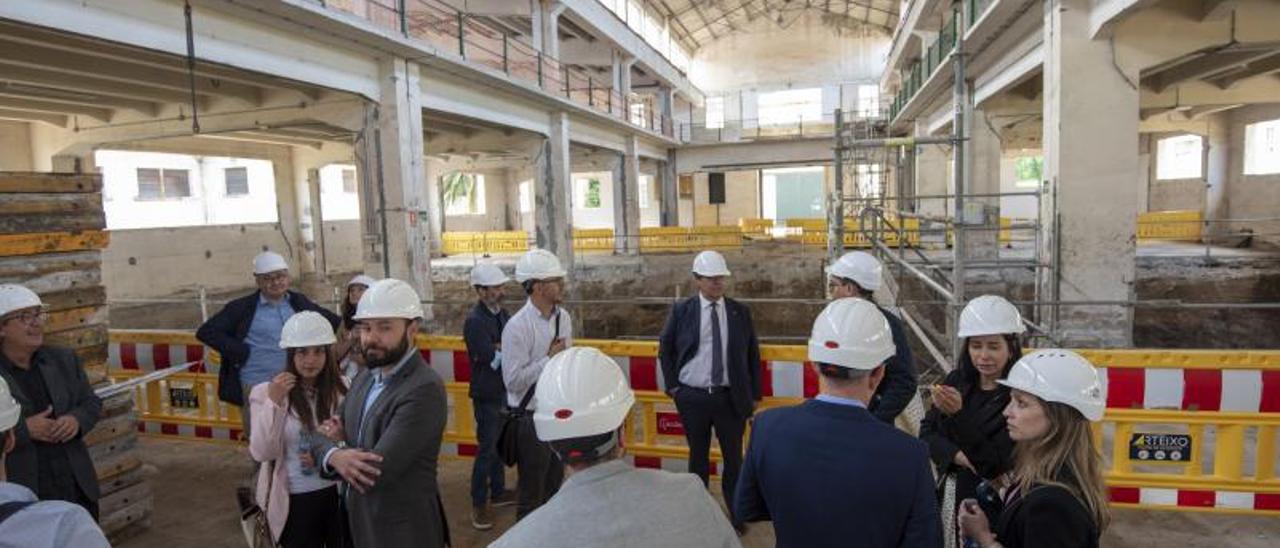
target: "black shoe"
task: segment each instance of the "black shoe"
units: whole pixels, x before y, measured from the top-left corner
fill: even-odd
[[[515,505],[517,501],[517,493],[513,490],[504,490],[501,494],[491,497],[491,505],[494,507],[503,507]]]

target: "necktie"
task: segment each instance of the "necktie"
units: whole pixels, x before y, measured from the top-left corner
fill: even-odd
[[[724,374],[724,366],[722,342],[722,336],[717,308],[717,303],[712,302],[711,305],[710,316],[712,339],[712,361],[711,382],[712,386],[720,385]]]

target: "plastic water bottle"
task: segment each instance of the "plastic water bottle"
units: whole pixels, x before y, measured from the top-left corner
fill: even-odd
[[[306,454],[307,455],[311,455],[312,446],[308,432],[300,432],[297,447],[297,452],[299,456]],[[302,463],[301,467],[303,475],[315,475],[316,471],[314,466],[308,466]]]

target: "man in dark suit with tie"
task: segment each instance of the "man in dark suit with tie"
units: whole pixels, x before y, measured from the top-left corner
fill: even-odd
[[[885,376],[885,364],[895,353],[892,332],[885,318],[873,303],[857,298],[843,298],[830,303],[816,319],[808,347],[808,359],[819,373],[819,396],[800,405],[768,410],[757,416],[735,497],[735,510],[747,521],[773,521],[777,547],[798,547],[941,548],[941,526],[926,444],[875,418],[866,408]]]
[[[759,346],[749,309],[744,305],[724,296],[726,279],[730,274],[722,255],[714,251],[704,251],[695,258],[692,270],[699,294],[674,305],[660,337],[659,355],[666,392],[674,401],[681,418],[690,451],[689,470],[708,483],[710,441],[713,429],[719,442],[722,456],[721,487],[734,527],[741,533],[745,528],[732,503],[734,490],[742,460],[742,441],[746,423],[761,396]]]

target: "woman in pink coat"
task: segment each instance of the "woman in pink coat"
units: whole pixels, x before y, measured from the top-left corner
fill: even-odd
[[[287,361],[283,371],[268,382],[254,386],[248,399],[251,407],[250,452],[253,458],[261,463],[256,493],[259,506],[265,508],[273,539],[283,547],[344,547],[344,518],[340,509],[337,483],[321,478],[310,457],[304,434],[316,431],[318,426],[334,414],[348,389],[338,369],[331,347],[336,339],[331,326],[323,316],[314,312],[304,311],[291,316],[282,329],[279,346],[287,350]]]

